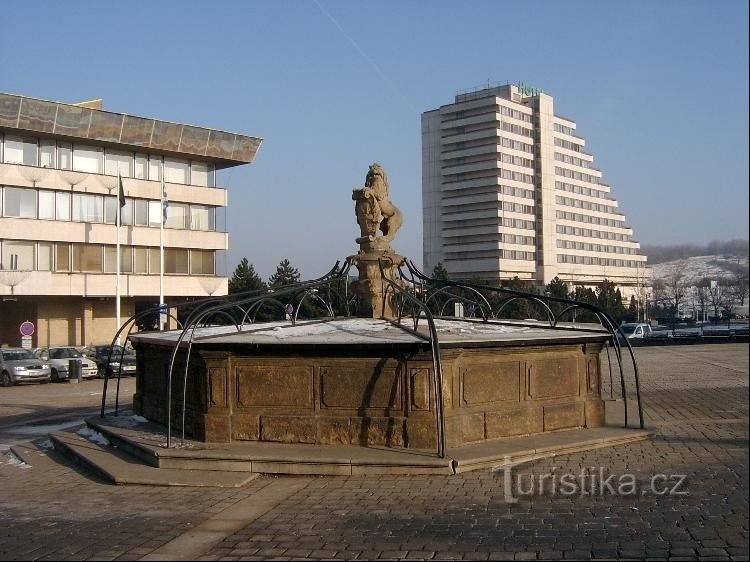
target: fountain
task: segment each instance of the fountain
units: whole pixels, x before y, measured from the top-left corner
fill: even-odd
[[[637,369],[632,352],[613,337],[617,329],[605,313],[588,304],[462,282],[431,279],[390,246],[404,217],[390,199],[387,175],[379,164],[371,165],[364,186],[352,192],[360,232],[358,252],[338,263],[323,277],[290,286],[183,303],[183,322],[179,330],[132,334],[136,316],[120,328],[134,344],[138,358],[134,412],[152,421],[151,430],[164,432],[155,454],[161,458],[185,456],[220,459],[231,469],[281,473],[454,472],[492,465],[510,451],[539,451],[543,442],[550,453],[586,443],[591,447],[645,438],[647,433],[633,428],[631,388],[635,390],[636,426],[643,430]],[[606,427],[601,355],[606,345],[609,360],[609,390],[615,392],[610,347],[619,371],[619,397],[625,410],[621,428]],[[541,320],[506,319],[502,313],[521,300],[541,314]],[[592,325],[563,321],[584,310],[599,322]],[[635,377],[626,377],[622,364],[629,351]],[[256,322],[260,313],[277,315],[278,321]],[[90,422],[102,429],[113,416]],[[351,267],[359,271],[356,283],[348,281]]]

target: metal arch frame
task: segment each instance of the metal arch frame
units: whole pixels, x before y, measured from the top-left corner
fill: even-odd
[[[173,370],[178,351],[182,345],[186,335],[190,330],[190,337],[187,344],[187,353],[185,359],[185,368],[183,382],[183,399],[185,398],[186,381],[189,367],[190,355],[196,327],[209,315],[217,311],[242,305],[253,305],[257,301],[267,299],[267,292],[263,294],[251,297],[239,299],[230,303],[217,304],[209,308],[200,314],[192,316],[190,322],[186,322],[175,344],[170,361],[167,385],[167,448],[171,447],[172,390]],[[348,272],[351,266],[351,259],[347,258],[342,267],[339,268],[340,261],[336,262],[334,266],[324,275],[314,280],[281,287],[273,290],[273,296],[293,295],[301,290],[322,286],[339,279]],[[185,413],[186,405],[183,401],[182,408],[182,436],[183,442],[185,435]]]
[[[544,302],[552,314],[553,321],[551,327],[556,327],[562,313],[556,316],[546,303],[556,303],[569,305],[563,312],[579,308],[587,310],[594,314],[602,327],[609,333],[614,348],[619,370],[622,396],[625,408],[625,428],[629,425],[627,402],[627,396],[620,339],[625,342],[634,371],[634,378],[638,416],[638,421],[640,428],[645,428],[640,389],[640,380],[638,368],[632,346],[620,328],[606,312],[593,305],[575,300],[523,292],[505,288],[431,278],[425,274],[410,260],[406,260],[404,264],[407,268],[411,276],[416,277],[422,284],[457,287],[508,295],[515,297]]]

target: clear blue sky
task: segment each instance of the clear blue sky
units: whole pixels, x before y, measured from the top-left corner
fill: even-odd
[[[748,229],[748,10],[746,1],[550,2],[350,2],[334,0],[192,2],[185,0],[152,2],[4,2],[0,14],[0,91],[65,101],[104,97],[105,109],[209,126],[260,136],[265,139],[254,164],[224,173],[220,180],[230,188],[230,250],[226,266],[230,272],[243,255],[267,278],[282,258],[289,258],[307,278],[322,273],[338,258],[354,253],[357,231],[349,190],[362,185],[369,162],[380,161],[389,173],[393,198],[407,218],[394,247],[421,263],[421,112],[451,102],[456,92],[490,81],[527,81],[555,97],[556,112],[574,119],[640,241],[647,243],[707,242],[716,239],[746,238]]]

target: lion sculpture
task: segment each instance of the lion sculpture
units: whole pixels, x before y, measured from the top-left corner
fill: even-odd
[[[368,220],[364,222],[371,222],[376,216],[378,221],[382,215],[379,225],[384,241],[391,242],[394,238],[403,221],[403,216],[400,210],[390,200],[387,174],[380,164],[374,162],[369,168],[365,182],[365,189],[366,199],[370,199],[366,204],[368,208],[363,214]],[[360,223],[364,236],[366,230],[361,220]],[[375,234],[368,228],[370,237]],[[377,204],[378,211],[373,207],[373,203]],[[357,209],[358,219],[362,215]]]

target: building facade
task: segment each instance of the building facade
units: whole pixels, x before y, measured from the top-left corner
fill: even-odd
[[[160,271],[160,238],[164,246],[165,302],[227,293],[228,279],[216,273],[216,255],[228,248],[228,235],[222,225],[227,205],[227,190],[217,184],[217,170],[252,162],[261,142],[261,138],[102,110],[100,100],[70,104],[0,93],[0,332],[0,344],[20,345],[19,323],[30,320],[35,326],[32,345],[87,345],[110,342],[116,327],[117,215],[120,211],[121,320],[159,301]],[[122,178],[125,200],[122,209],[118,200],[118,173]],[[165,182],[167,205],[161,207],[162,175]]]
[[[624,293],[635,295],[647,282],[646,258],[612,195],[610,186],[603,182],[601,171],[594,166],[594,157],[585,150],[585,140],[577,135],[575,122],[554,113],[553,98],[538,90],[521,85],[506,84],[457,95],[454,102],[422,114],[423,207],[424,267],[428,272],[441,261],[451,276],[480,280],[491,283],[515,277],[546,284],[556,277],[573,284],[592,285],[607,279],[624,287]]]

